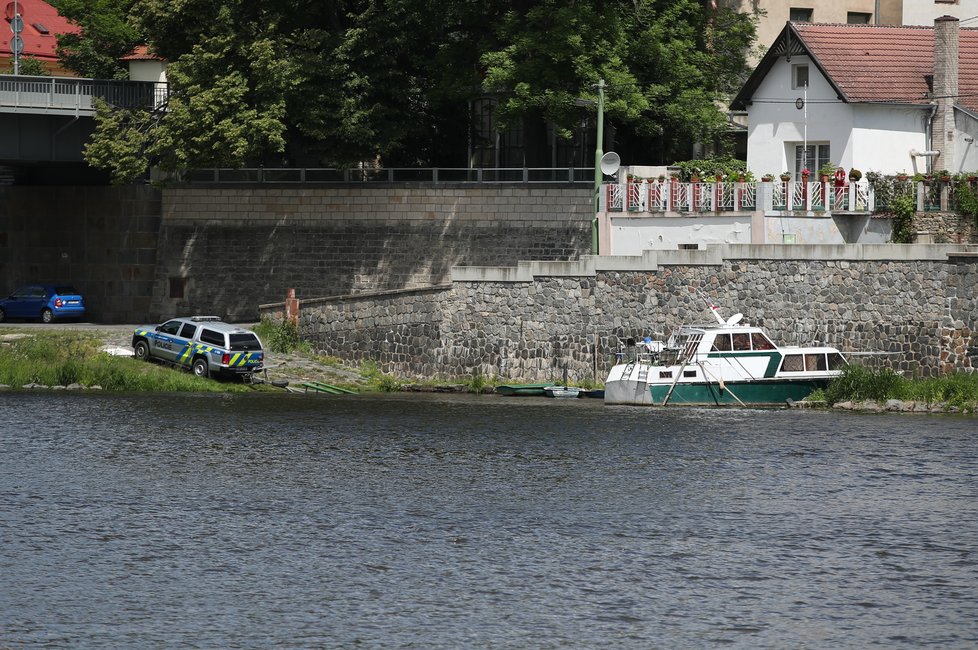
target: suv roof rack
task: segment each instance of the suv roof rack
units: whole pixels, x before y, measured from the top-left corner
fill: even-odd
[[[217,316],[207,316],[197,315],[190,317],[190,320],[197,322],[220,322],[221,318]]]

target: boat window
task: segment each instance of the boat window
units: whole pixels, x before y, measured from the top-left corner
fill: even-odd
[[[828,354],[828,370],[839,370],[846,366],[846,361],[840,353],[835,352]]]
[[[782,371],[787,372],[799,372],[804,371],[803,355],[785,355],[782,365]]]
[[[732,348],[730,334],[717,334],[714,340],[713,346],[713,350],[718,351],[730,351]]]
[[[762,333],[755,332],[750,334],[754,350],[771,350],[775,349],[774,344]]]
[[[659,376],[660,379],[667,379],[672,378],[672,371],[660,371]]]
[[[750,333],[735,333],[733,336],[733,350],[738,351],[751,350]]]
[[[696,371],[694,370],[685,370],[683,374],[684,377],[696,377],[697,375]]]
[[[823,371],[827,369],[825,354],[805,354],[806,364],[806,370],[811,371]]]

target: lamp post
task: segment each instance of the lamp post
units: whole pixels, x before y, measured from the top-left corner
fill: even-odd
[[[603,179],[603,174],[601,168],[601,160],[603,156],[603,124],[604,94],[605,82],[600,78],[596,87],[598,91],[596,145],[594,167],[594,216],[592,222],[592,232],[591,253],[597,256],[599,251],[598,240],[598,214],[600,207],[600,192]]]

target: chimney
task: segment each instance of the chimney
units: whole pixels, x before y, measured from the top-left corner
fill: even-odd
[[[933,87],[936,109],[932,123],[932,138],[931,149],[939,150],[940,154],[933,159],[932,171],[944,169],[951,170],[954,164],[954,134],[955,124],[954,107],[958,94],[959,46],[959,19],[945,15],[936,19],[934,25],[934,56]]]

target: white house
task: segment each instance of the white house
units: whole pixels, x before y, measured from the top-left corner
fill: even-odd
[[[978,170],[978,149],[973,141],[978,134],[978,29],[960,28],[958,19],[943,15],[931,27],[909,26],[788,23],[731,104],[732,109],[746,111],[748,124],[748,168],[757,175],[790,171],[796,179],[804,168],[814,171],[829,162],[847,169],[895,173],[946,169],[954,173]]]

